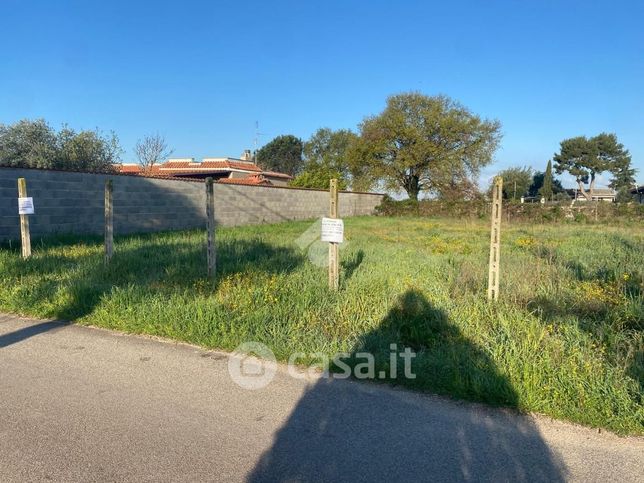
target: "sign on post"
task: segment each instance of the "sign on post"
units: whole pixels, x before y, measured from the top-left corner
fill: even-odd
[[[29,225],[28,215],[34,214],[34,209],[33,200],[31,197],[27,197],[26,178],[18,178],[18,193],[19,197],[18,200],[20,220],[21,236],[21,249],[23,258],[27,258],[31,256],[31,247]]]
[[[339,219],[329,218],[323,217],[321,225],[321,242],[339,243],[343,243],[344,225],[343,220]]]
[[[30,215],[35,214],[34,206],[32,197],[20,197],[18,199],[19,215]]]
[[[332,221],[326,223],[327,231],[326,236],[324,232],[325,228],[324,219],[322,225],[322,242],[327,236],[329,243],[329,288],[332,290],[338,290],[339,286],[339,245],[342,241],[343,233],[343,226],[341,220],[337,220],[338,216],[338,202],[337,179],[330,179],[330,214],[329,219]]]
[[[503,181],[501,177],[495,177],[492,192],[491,236],[489,262],[488,294],[488,300],[498,300],[499,288],[500,249],[501,210],[502,198],[502,189]]]

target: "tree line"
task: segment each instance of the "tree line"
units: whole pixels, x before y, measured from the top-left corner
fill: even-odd
[[[543,197],[547,200],[557,199],[561,196],[568,198],[560,181],[553,177],[552,166],[551,160],[549,161],[545,171],[536,171],[529,167],[512,167],[504,169],[497,174],[503,178],[503,198],[509,200],[518,200],[524,197],[534,197],[539,198]]]
[[[107,173],[115,171],[117,165],[121,163],[122,150],[115,132],[104,133],[97,129],[93,131],[86,130],[76,131],[65,125],[59,130],[55,130],[43,119],[22,120],[10,125],[0,124],[0,166],[66,170]],[[155,165],[161,163],[172,154],[173,150],[169,148],[165,138],[158,134],[149,134],[138,140],[134,148],[135,155],[143,170],[149,170]]]
[[[458,102],[446,96],[426,96],[416,91],[388,96],[383,112],[368,116],[358,125],[357,130],[320,128],[306,142],[290,134],[277,136],[255,153],[256,162],[265,170],[282,172],[294,176],[291,186],[326,189],[330,178],[337,178],[342,189],[367,191],[375,188],[405,193],[415,201],[422,195],[451,200],[467,200],[482,196],[478,187],[478,177],[482,168],[492,163],[501,139],[501,124],[498,120],[482,118]],[[583,196],[592,200],[597,177],[607,171],[613,175],[609,186],[623,194],[633,186],[635,173],[628,150],[618,141],[615,134],[602,133],[593,137],[579,136],[563,140],[544,172],[533,173],[529,168],[509,168],[500,173],[505,179],[505,197],[542,196],[551,199],[564,189],[552,175],[567,172],[574,177]],[[11,125],[0,125],[0,166],[51,168],[110,172],[119,161],[122,151],[115,133],[105,134],[97,130],[77,132],[66,126],[56,132],[44,120],[30,121],[24,120]],[[135,154],[145,170],[163,161],[172,151],[161,135],[147,135],[136,143]]]
[[[344,128],[336,131],[322,127],[306,142],[292,135],[280,135],[255,153],[257,161],[264,168],[288,173],[296,177],[290,185],[313,188],[327,188],[329,178],[339,178],[342,189],[367,190],[377,187],[387,190],[404,191],[410,199],[417,200],[421,193],[443,199],[466,200],[481,196],[477,181],[481,169],[492,163],[501,139],[501,123],[497,120],[483,119],[459,103],[445,96],[427,96],[414,92],[390,96],[383,111],[377,115],[366,117],[355,132]],[[553,171],[558,174],[567,172],[575,178],[581,194],[589,200],[593,197],[596,177],[605,172],[613,174],[609,186],[619,192],[618,197],[625,200],[636,179],[630,155],[614,134],[602,133],[593,137],[581,136],[563,140],[544,171],[533,172],[530,168],[512,167],[499,173],[505,179],[504,197],[517,199],[523,196],[542,196],[550,200],[565,192],[561,182],[553,177]]]
[[[50,126],[45,120],[23,120],[10,125],[0,124],[0,166],[17,167],[26,167],[46,169],[58,169],[97,172],[109,172],[113,170],[116,163],[120,162],[121,149],[117,137],[113,132],[105,133],[98,130],[78,132],[65,125],[57,131]]]
[[[422,192],[445,198],[469,199],[478,195],[477,178],[481,168],[491,163],[501,138],[499,121],[483,119],[459,103],[446,96],[426,96],[416,92],[391,95],[382,114],[367,117],[359,124],[357,133],[347,129],[335,131],[328,128],[319,129],[308,141],[304,142],[292,135],[279,136],[257,151],[256,160],[263,168],[285,172],[294,176],[293,186],[316,188],[326,188],[330,178],[338,178],[342,188],[349,187],[355,191],[372,189],[376,187],[387,190],[405,191],[411,199],[417,199]]]

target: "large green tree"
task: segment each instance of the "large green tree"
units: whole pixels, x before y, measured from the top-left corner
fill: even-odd
[[[303,144],[300,139],[292,135],[280,135],[275,138],[257,151],[256,156],[257,163],[265,170],[281,172],[294,176],[298,174],[303,168],[303,160],[302,156],[303,148]]]
[[[83,131],[77,132],[65,125],[58,133],[43,120],[23,120],[10,125],[0,125],[0,166],[62,169],[95,172],[109,172],[113,170],[116,163],[120,162],[120,156],[121,150],[116,135],[112,133],[106,135],[98,131]]]
[[[44,168],[53,168],[58,150],[57,135],[43,119],[33,121],[22,120],[10,125],[0,124],[0,166]]]
[[[353,171],[372,181],[381,181],[387,189],[404,190],[410,198],[416,200],[421,192],[429,192],[440,196],[450,194],[464,186],[471,186],[481,167],[490,163],[500,140],[500,123],[495,120],[482,119],[457,102],[445,96],[428,96],[415,92],[409,92],[388,97],[385,111],[376,116],[366,118],[360,125],[360,136],[350,156]]]
[[[104,134],[97,130],[93,131],[83,131],[77,132],[65,126],[58,134],[59,146],[59,154],[55,164],[55,168],[94,172],[109,172],[115,169],[115,164],[119,163],[121,150],[118,139],[114,133]]]
[[[303,149],[304,157],[304,169],[290,184],[294,186],[312,188],[329,188],[329,179],[334,178],[339,179],[339,185],[343,189],[348,186],[351,174],[347,157],[347,152],[350,146],[357,138],[356,134],[349,130],[343,129],[335,131],[328,128],[319,128],[304,145]]]
[[[532,169],[528,167],[510,167],[501,171],[498,175],[503,178],[503,198],[506,199],[517,200],[526,195],[532,182],[533,178]]]
[[[602,133],[593,137],[580,136],[563,140],[560,144],[560,151],[553,156],[556,172],[560,174],[566,171],[574,177],[581,193],[586,199],[591,200],[593,196],[597,176],[606,171],[612,172],[616,180],[622,174],[627,173],[631,168],[631,157],[628,151],[617,139],[615,134]],[[627,175],[622,177],[622,181],[629,178]],[[586,192],[585,184],[589,184]]]

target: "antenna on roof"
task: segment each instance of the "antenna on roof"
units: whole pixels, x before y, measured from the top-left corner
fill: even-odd
[[[254,159],[258,150],[259,137],[263,135],[264,135],[264,133],[260,133],[259,130],[259,125],[258,121],[255,121],[255,129],[254,148],[253,157]]]

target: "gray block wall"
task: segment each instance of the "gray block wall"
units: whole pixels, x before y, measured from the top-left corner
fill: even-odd
[[[142,177],[0,167],[0,240],[20,239],[17,179],[23,176],[26,180],[28,195],[34,198],[35,214],[29,216],[31,237],[57,233],[102,234],[104,227],[104,186],[107,179],[113,179],[114,229],[116,234],[185,229],[205,227],[205,182],[148,178]],[[324,191],[272,187],[214,184],[216,222],[224,226],[269,223],[318,217],[328,215],[329,193]],[[372,214],[383,198],[382,194],[341,192],[339,196],[340,217]]]

